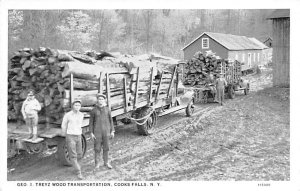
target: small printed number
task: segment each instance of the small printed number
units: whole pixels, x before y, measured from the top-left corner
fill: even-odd
[[[271,184],[269,183],[259,183],[258,186],[262,187],[271,186]]]

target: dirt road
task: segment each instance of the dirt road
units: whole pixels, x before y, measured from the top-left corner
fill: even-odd
[[[83,174],[87,180],[111,180],[115,181],[122,180],[238,180],[290,180],[290,162],[289,105],[289,89],[279,88],[272,88],[270,71],[265,71],[260,75],[254,75],[247,78],[251,81],[251,93],[245,97],[242,92],[237,94],[235,99],[231,100],[226,99],[226,103],[223,107],[213,103],[196,105],[196,113],[190,118],[185,117],[184,111],[178,112],[159,118],[157,131],[153,135],[145,137],[139,136],[133,126],[117,127],[115,139],[111,143],[111,149],[110,156],[113,169],[108,171],[103,167],[94,173],[93,168],[94,162],[91,141],[88,141],[88,149],[85,157],[82,161]],[[41,154],[35,156],[24,154],[8,161],[8,180],[33,180],[37,181],[44,180],[77,180],[71,167],[66,167],[59,165],[55,158],[55,154],[48,156]]]

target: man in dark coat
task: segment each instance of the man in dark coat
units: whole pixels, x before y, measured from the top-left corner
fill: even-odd
[[[206,80],[206,84],[207,86],[210,90],[212,94],[214,101],[216,101],[216,91],[217,93],[216,86],[216,82],[214,78],[213,74],[209,73],[207,78]]]
[[[103,158],[104,164],[108,169],[112,169],[112,167],[109,163],[108,159],[109,143],[109,138],[114,138],[114,132],[115,132],[111,115],[109,108],[106,105],[106,96],[102,94],[97,94],[97,103],[96,105],[90,113],[90,120],[89,125],[91,133],[91,137],[93,138],[94,142],[94,149],[95,155],[94,153],[95,161],[95,169],[99,168],[100,166],[100,154],[102,148],[103,150]]]

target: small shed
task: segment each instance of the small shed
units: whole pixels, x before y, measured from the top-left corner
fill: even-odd
[[[272,48],[272,44],[273,40],[271,37],[269,37],[265,40],[264,41],[263,43],[270,48]]]
[[[245,36],[241,36],[229,34],[218,33],[208,32],[204,32],[184,47],[182,48],[184,55],[184,60],[190,60],[196,52],[200,51],[204,53],[209,50],[215,53],[222,58],[227,59],[234,59],[239,61],[243,63],[242,70],[245,70],[253,68],[256,66],[264,63],[263,50],[269,48],[261,42],[254,38],[250,38]]]
[[[271,15],[267,18],[272,20],[273,53],[273,86],[288,87],[290,86],[290,10],[288,9],[278,9],[271,13]]]

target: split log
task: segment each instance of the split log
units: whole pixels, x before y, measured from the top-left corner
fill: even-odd
[[[92,106],[96,104],[97,102],[96,93],[97,95],[98,91],[73,91],[73,93],[74,99],[78,99],[82,101],[82,106]],[[112,103],[115,102],[119,103],[123,101],[124,103],[124,95],[123,91],[114,91],[116,92],[111,92],[111,97],[110,99]],[[68,90],[65,90],[66,94],[65,92],[66,98],[62,100],[62,103],[63,107],[70,107],[69,96],[70,95]],[[131,96],[131,94],[129,90],[128,91],[128,96]],[[104,93],[105,95],[105,92]]]
[[[94,96],[95,98],[97,93],[98,95],[98,90],[85,91],[79,90],[75,90],[74,89],[73,94],[74,99],[81,99],[81,97],[90,96]],[[115,89],[111,89],[110,92],[110,97],[114,97],[119,95],[123,95],[124,94],[124,90],[121,88],[117,88]],[[62,93],[66,96],[63,98],[65,98],[69,99],[70,97],[70,90],[64,90],[64,93]],[[129,87],[128,89],[127,87],[127,92],[130,93]],[[103,91],[105,92],[101,92],[104,94],[106,94],[106,91]]]
[[[95,107],[81,107],[80,111],[83,112],[89,112]]]
[[[97,90],[99,86],[99,81],[97,80],[86,80],[77,78],[73,78],[73,81],[74,89],[83,90]],[[63,86],[65,89],[69,89],[70,87],[70,78],[66,78],[64,81]]]
[[[114,109],[121,106],[122,107],[124,107],[125,103],[124,95],[119,95],[121,96],[116,96],[115,98],[111,98],[110,100],[111,108]],[[84,97],[80,100],[82,100],[82,106],[85,108],[93,106],[97,103],[97,101],[96,97]],[[69,99],[64,99],[63,102],[63,107],[67,108],[71,108],[70,107]],[[128,102],[130,103],[130,99]]]
[[[91,57],[88,56],[75,51],[73,52],[68,52],[68,54],[70,54],[74,59],[79,60],[79,61],[84,63],[91,64],[93,63],[93,59],[92,61]]]
[[[100,72],[128,72],[126,68],[104,68],[100,66],[96,65],[89,65],[82,63],[78,61],[74,61],[70,62],[64,62],[64,71],[62,72],[62,76],[63,78],[68,77],[71,73],[75,76],[73,77],[84,79],[98,79],[100,75]]]

